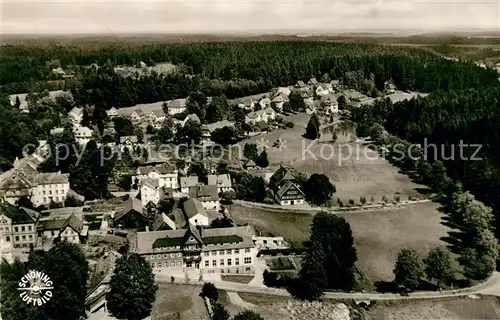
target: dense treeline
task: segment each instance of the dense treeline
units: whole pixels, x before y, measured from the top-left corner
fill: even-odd
[[[4,92],[10,90],[20,83],[42,81],[56,77],[50,71],[50,61],[57,59],[61,67],[75,69],[75,66],[86,66],[96,63],[100,66],[135,65],[139,60],[151,65],[161,62],[170,62],[179,66],[184,73],[198,76],[185,78],[181,77],[165,80],[162,76],[142,77],[133,81],[119,81],[110,76],[106,68],[86,72],[85,77],[95,77],[78,85],[81,90],[96,89],[96,83],[101,84],[103,97],[108,92],[114,96],[109,101],[123,103],[130,100],[138,103],[174,97],[187,96],[185,91],[193,87],[202,88],[207,95],[210,88],[222,91],[229,98],[266,90],[279,85],[288,85],[298,80],[329,73],[332,78],[339,79],[349,70],[362,70],[367,78],[373,73],[377,88],[382,90],[384,81],[393,78],[398,88],[430,92],[433,91],[485,86],[496,84],[497,76],[494,71],[481,69],[471,63],[465,62],[458,63],[442,59],[428,52],[419,49],[372,45],[316,42],[284,41],[282,42],[247,42],[152,45],[125,49],[117,46],[103,47],[90,52],[80,48],[55,46],[47,48],[31,48],[11,46],[3,46],[3,56],[0,60],[0,85],[4,85]],[[137,86],[150,86],[153,92],[145,95]],[[131,91],[129,99],[120,91]],[[26,85],[23,91],[29,91],[30,87]],[[240,89],[244,85],[254,88]],[[222,84],[214,81],[223,80]]]
[[[462,182],[464,189],[472,191],[479,200],[492,208],[496,219],[495,230],[498,238],[500,234],[500,198],[497,191],[500,187],[500,153],[495,148],[500,142],[500,102],[498,98],[500,94],[500,88],[496,87],[481,89],[472,89],[457,91],[434,93],[427,97],[391,104],[388,100],[377,104],[375,108],[361,108],[355,111],[352,118],[367,127],[377,123],[383,125],[387,131],[411,143],[420,144],[424,147],[424,157],[432,166],[419,162],[413,162],[418,172],[435,189],[444,191],[449,186],[442,185],[453,183],[447,179]]]

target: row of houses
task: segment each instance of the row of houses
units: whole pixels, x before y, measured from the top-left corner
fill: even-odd
[[[4,201],[0,201],[0,236],[3,240],[5,244],[14,249],[23,252],[29,251],[30,249],[43,247],[45,245],[51,245],[55,239],[78,244],[85,242],[88,234],[88,226],[84,225],[83,220],[74,213],[58,214],[57,212],[46,215],[42,215],[39,211],[14,205]]]

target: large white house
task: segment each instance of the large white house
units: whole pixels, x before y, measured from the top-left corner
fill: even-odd
[[[93,130],[85,126],[83,126],[77,125],[73,127],[73,129],[75,140],[79,145],[86,145],[92,138],[93,134]]]
[[[43,241],[52,241],[56,239],[76,244],[79,244],[85,241],[88,233],[88,226],[83,224],[82,219],[77,217],[74,212],[67,214],[56,214],[40,219],[40,224],[43,231],[42,236]]]
[[[0,197],[13,204],[22,197],[26,197],[31,200],[34,206],[48,205],[53,202],[58,203],[64,203],[70,190],[68,174],[62,174],[61,172],[43,173],[38,173],[37,168],[42,160],[36,156],[30,156],[14,162],[14,168],[0,175]]]
[[[179,188],[178,179],[178,172],[176,168],[168,165],[169,164],[162,164],[155,166],[146,166],[138,167],[137,171],[136,178],[141,182],[148,178],[151,179],[158,180],[158,185],[161,189],[162,187],[175,189]]]
[[[140,189],[142,206],[146,206],[149,202],[151,202],[156,205],[159,203],[161,195],[161,190],[159,186],[158,181],[157,179],[146,178],[146,179],[142,181]]]
[[[267,123],[269,120],[274,120],[276,117],[276,112],[270,107],[266,107],[268,108],[263,109],[247,114],[245,118],[245,122],[251,124],[255,124],[261,121],[263,121]]]
[[[153,268],[154,273],[165,269],[192,270],[200,273],[245,274],[254,274],[258,250],[252,240],[253,231],[250,226],[210,229],[198,228],[190,224],[187,229],[150,232],[137,232],[137,253],[146,259]]]

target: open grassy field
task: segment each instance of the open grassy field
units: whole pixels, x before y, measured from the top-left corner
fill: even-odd
[[[441,224],[441,214],[438,210],[438,204],[432,203],[422,203],[407,206],[400,209],[360,212],[349,212],[340,214],[350,223],[353,233],[355,244],[358,254],[359,266],[372,282],[379,281],[389,281],[393,280],[392,272],[398,251],[404,248],[414,249],[424,256],[432,248],[447,245],[439,239],[447,234],[447,227]],[[249,208],[232,205],[231,211],[233,219],[239,224],[247,223],[256,227],[257,231],[282,236],[293,244],[297,245],[308,239],[313,216],[309,213],[297,213]]]
[[[198,295],[201,291],[201,287],[188,285],[166,284],[161,284],[157,292],[156,300],[153,306],[151,317],[152,320],[178,320],[208,319],[208,314],[203,299]]]
[[[421,320],[432,319],[453,319],[457,320],[476,319],[500,319],[500,303],[498,298],[486,296],[479,299],[457,298],[450,299],[411,301],[383,302],[379,302],[365,314],[365,319],[370,320],[407,319],[417,319]]]
[[[324,133],[319,141],[313,141],[301,138],[310,116],[303,113],[290,116],[287,120],[294,122],[295,128],[270,132],[240,142],[239,147],[243,151],[243,145],[248,142],[255,143],[260,147],[264,143],[268,146],[267,150],[271,168],[277,169],[281,164],[289,165],[309,176],[314,173],[322,173],[328,176],[337,189],[336,196],[346,204],[350,198],[357,202],[361,196],[378,201],[384,196],[391,200],[396,194],[404,201],[410,196],[418,195],[416,189],[425,187],[412,182],[409,177],[399,172],[399,170],[368,147],[355,142],[356,136],[351,132],[346,131],[337,133],[337,140],[331,144],[331,133]],[[281,138],[283,148],[273,147],[273,143]]]

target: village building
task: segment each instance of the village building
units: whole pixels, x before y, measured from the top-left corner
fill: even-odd
[[[83,126],[77,125],[73,127],[73,131],[76,143],[80,145],[86,145],[92,138],[93,134],[93,130],[85,126]]]
[[[255,270],[254,266],[256,262],[257,250],[252,240],[253,231],[249,226],[211,229],[201,229],[189,224],[188,229],[180,229],[168,231],[142,232],[137,233],[137,253],[146,259],[151,265],[155,272],[170,268],[176,268],[180,270],[191,269],[197,270],[201,273],[246,274],[253,274]]]
[[[315,92],[316,96],[321,97],[326,95],[332,92],[331,84],[329,87],[327,84],[321,84],[316,87]]]
[[[153,222],[151,227],[151,231],[173,230],[177,229],[176,223],[168,216],[164,213],[161,213],[157,214]]]
[[[339,111],[338,106],[339,108],[338,100],[337,96],[333,94],[328,94],[326,95],[321,97],[321,104],[323,108],[324,111],[328,114],[337,114]]]
[[[12,205],[12,204],[5,202],[0,202],[0,235],[5,241],[5,243],[11,245],[14,249],[19,248],[23,248],[27,249],[36,247],[37,243],[37,227],[39,216],[39,212],[29,209]]]
[[[161,123],[165,121],[166,119],[166,115],[163,110],[164,109],[156,109],[158,110],[153,110],[149,115],[149,119],[148,119],[150,123]]]
[[[238,104],[238,106],[242,109],[249,111],[254,109],[255,105],[255,101],[251,98],[250,97],[246,97],[242,99],[241,100]]]
[[[130,150],[129,151],[129,152],[133,152],[135,147],[139,144],[138,137],[134,135],[132,136],[121,136],[120,139],[120,149],[122,152],[126,149]]]
[[[308,86],[301,80],[300,80],[296,82],[295,87],[296,88],[303,89],[301,88],[305,88]]]
[[[180,183],[181,193],[187,195],[189,195],[190,189],[191,188],[195,186],[199,185],[199,183],[198,176],[188,176],[186,177],[181,177],[180,179]]]
[[[186,109],[187,99],[175,99],[177,100],[173,100],[168,103],[168,113],[171,115],[173,115],[181,113],[185,111]]]
[[[316,78],[313,77],[312,79],[311,77],[307,83],[307,85],[312,86],[317,86],[318,84],[318,80],[317,82]]]
[[[207,179],[208,181],[208,185],[212,185],[217,186],[217,189],[219,193],[226,192],[232,190],[232,185],[231,178],[229,174],[222,174],[218,175],[208,175]]]
[[[70,190],[68,174],[63,174],[59,172],[45,173],[38,173],[37,168],[44,159],[35,154],[19,160],[17,158],[13,168],[5,172],[0,175],[0,195],[7,201],[13,204],[22,197],[26,197],[37,207],[42,205],[47,206],[52,203],[64,203]]]
[[[117,109],[114,107],[110,108],[112,109],[106,110],[106,112],[107,116],[111,119],[112,119],[118,116],[118,109]]]
[[[256,125],[258,122],[263,121],[267,123],[268,121],[273,120],[275,119],[277,115],[275,111],[270,107],[267,107],[267,108],[252,112],[246,115],[245,120],[246,123]]]
[[[159,203],[161,195],[161,191],[159,185],[158,179],[146,178],[147,179],[143,180],[141,184],[140,191],[142,206],[144,207],[150,203],[150,202],[156,205]]]
[[[202,203],[198,200],[194,198],[190,198],[183,203],[183,207],[186,218],[189,224],[197,226],[209,226],[210,220]]]
[[[175,167],[165,163],[164,164],[145,166],[141,166],[137,168],[137,172],[135,177],[141,182],[148,178],[158,180],[158,186],[161,188],[170,188],[175,189],[179,188],[178,177],[178,171]]]
[[[288,249],[290,246],[284,239],[283,237],[270,237],[256,236],[252,236],[252,240],[253,240],[255,246],[260,250],[271,250]]]
[[[282,205],[292,205],[303,204],[305,199],[304,193],[296,183],[296,177],[293,171],[287,167],[281,166],[273,175],[270,179],[269,184],[269,188],[273,194],[276,202]]]
[[[146,117],[144,113],[140,108],[137,108],[131,112],[129,118],[132,122],[136,123],[140,122]]]
[[[71,243],[78,244],[85,243],[88,236],[88,226],[83,224],[82,218],[77,217],[75,213],[69,214],[61,214],[51,215],[45,218],[41,218],[38,229],[44,243],[48,241],[52,242],[57,239],[62,241],[66,241]]]
[[[149,224],[148,217],[144,213],[143,206],[141,200],[131,197],[118,206],[117,210],[112,217],[113,221],[113,227],[117,228],[128,229],[144,230]]]
[[[55,135],[62,134],[64,132],[64,128],[60,127],[56,127],[50,130],[50,135]]]
[[[196,123],[201,124],[201,122],[199,118],[196,114],[190,114],[186,116],[186,117],[182,122],[181,120],[181,125],[184,126],[188,121],[192,121]]]
[[[74,107],[73,109],[69,111],[68,116],[68,117],[71,122],[75,127],[80,125],[80,124],[83,119],[83,108],[79,107]]]
[[[201,202],[203,206],[206,210],[219,210],[220,208],[219,198],[218,191],[218,187],[214,185],[199,185],[190,188],[190,192],[189,193],[190,197],[195,198]]]

